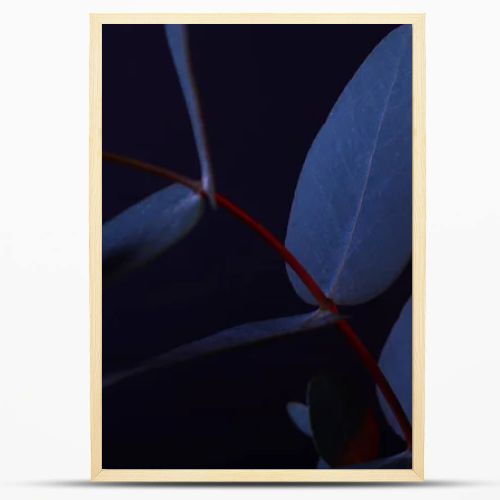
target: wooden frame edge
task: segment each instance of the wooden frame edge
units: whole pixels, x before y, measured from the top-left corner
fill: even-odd
[[[91,437],[91,476],[94,480],[102,470],[102,329],[101,325],[102,303],[102,275],[101,271],[102,251],[102,184],[101,174],[102,156],[102,105],[102,36],[101,31],[102,23],[96,16],[90,16],[90,65],[89,86],[90,94],[89,98],[90,106],[89,157],[90,161],[89,178],[89,211],[90,219],[89,224],[90,238],[89,259],[90,281],[90,363],[91,385],[90,405]]]
[[[353,470],[285,469],[254,470],[250,469],[219,470],[211,469],[121,469],[103,469],[91,479],[96,482],[129,482],[133,483],[150,482],[163,482],[184,484],[189,483],[293,483],[304,484],[361,482],[368,483],[399,482],[420,482],[424,480],[411,469],[393,470]]]
[[[90,14],[92,19],[101,24],[132,24],[136,23],[145,24],[183,23],[196,24],[290,24],[402,24],[417,24],[422,21],[424,14],[419,13],[286,13],[273,13],[94,13]]]
[[[90,330],[90,354],[91,392],[90,396],[91,448],[91,481],[106,482],[235,483],[286,483],[385,482],[419,482],[424,480],[424,414],[425,392],[424,388],[425,354],[424,334],[425,326],[425,274],[426,236],[425,123],[425,13],[285,14],[281,13],[223,14],[193,14],[179,13],[171,14],[139,13],[124,14],[90,13],[90,56],[89,95],[90,111],[89,152],[89,212]],[[170,23],[224,24],[278,24],[291,23],[326,24],[412,24],[413,28],[413,215],[413,398],[413,468],[405,470],[343,470],[285,469],[281,470],[173,469],[102,469],[102,299],[101,295],[102,285],[101,267],[102,259],[102,160],[102,25],[126,23],[156,24]]]
[[[426,198],[425,157],[425,117],[426,113],[425,88],[425,15],[421,14],[415,20],[413,24],[413,190],[412,195],[413,217],[413,258],[412,262],[413,290],[412,294],[413,304],[412,344],[413,354],[412,386],[413,394],[413,414],[412,418],[413,436],[413,469],[416,475],[423,480],[424,476],[424,422],[425,390],[425,345],[424,341],[425,321],[425,293],[426,243]]]

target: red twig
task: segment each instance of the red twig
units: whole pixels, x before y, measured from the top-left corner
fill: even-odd
[[[338,315],[338,309],[334,302],[325,295],[319,286],[303,266],[287,248],[268,230],[242,209],[220,193],[216,193],[217,204],[250,227],[273,248],[281,255],[286,262],[296,273],[318,302],[319,306]],[[347,320],[342,318],[337,324],[349,343],[358,354],[363,364],[374,380],[394,414],[404,434],[408,447],[412,449],[412,429],[398,399],[378,364]],[[164,168],[126,157],[109,153],[103,153],[103,159],[154,174],[182,184],[199,193],[203,196],[207,197],[200,183]]]
[[[338,312],[334,303],[324,295],[321,289],[302,265],[288,249],[268,230],[247,213],[224,196],[216,192],[216,197],[217,203],[228,211],[233,215],[244,222],[253,229],[271,246],[280,253],[289,266],[293,269],[315,298],[322,309],[326,309],[331,310],[335,308],[334,312]]]
[[[395,416],[405,437],[409,449],[412,449],[412,428],[397,397],[384,374],[381,370],[377,362],[373,357],[352,327],[345,318],[336,323],[336,324],[351,345],[358,354],[363,364],[374,380]]]

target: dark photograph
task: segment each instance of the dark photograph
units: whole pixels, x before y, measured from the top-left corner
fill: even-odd
[[[102,34],[102,467],[115,469],[412,469],[412,25],[371,24],[195,24],[104,24]]]

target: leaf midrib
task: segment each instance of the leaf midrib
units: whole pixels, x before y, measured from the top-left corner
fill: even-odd
[[[377,131],[369,161],[369,164],[357,208],[353,220],[352,225],[341,261],[337,271],[326,293],[329,298],[333,298],[334,293],[337,287],[349,256],[354,234],[355,234],[358,223],[363,206],[364,201],[367,188],[373,167],[373,161],[377,148],[379,137],[386,114],[389,102],[393,92],[394,87],[399,75],[402,59],[407,43],[407,39],[405,38],[400,52],[398,64],[395,71],[394,77],[389,89],[380,118]]]

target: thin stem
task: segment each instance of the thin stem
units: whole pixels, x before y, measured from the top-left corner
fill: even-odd
[[[350,344],[359,355],[363,364],[374,380],[395,416],[405,437],[409,449],[412,449],[412,428],[397,397],[384,374],[381,370],[377,362],[368,350],[353,328],[346,319],[342,319],[336,324]]]
[[[241,208],[219,193],[216,194],[217,203],[237,218],[242,221],[250,227],[273,248],[281,255],[286,262],[295,272],[316,299],[321,309],[328,310],[335,314],[339,313],[338,309],[334,302],[326,296],[312,277],[295,257],[273,234]],[[383,395],[396,418],[406,439],[408,448],[412,449],[412,428],[397,397],[385,376],[379,367],[377,362],[366,347],[355,331],[346,319],[341,319],[337,324],[349,343],[357,353],[366,369],[370,374]],[[178,182],[207,197],[206,193],[198,182],[162,167],[157,166],[137,160],[109,153],[103,153],[103,159],[150,173]]]
[[[271,246],[278,251],[287,263],[296,273],[317,301],[321,309],[333,310],[333,312],[338,313],[335,304],[325,296],[320,288],[303,266],[287,248],[268,230],[247,213],[224,196],[216,192],[216,199],[218,204],[230,212],[230,213],[244,222],[253,229]]]
[[[134,169],[157,175],[178,183],[182,184],[196,192],[204,195],[203,189],[200,183],[191,179],[190,178],[164,168],[146,162],[111,153],[103,152],[103,159],[108,161],[114,163],[134,168]]]

